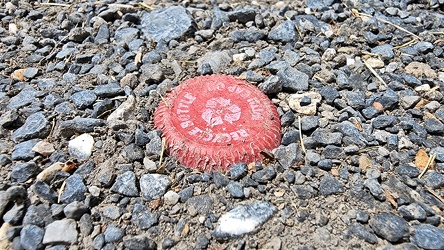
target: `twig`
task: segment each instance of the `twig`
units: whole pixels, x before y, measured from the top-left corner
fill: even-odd
[[[434,154],[430,157],[429,157],[428,161],[425,167],[421,173],[418,177],[418,179],[422,179],[421,178],[427,171],[429,167],[436,157],[436,154]]]
[[[440,195],[430,188],[426,186],[425,187],[427,190],[428,191],[443,203],[444,203],[444,197],[443,199]]]
[[[386,86],[388,85],[385,82],[380,76],[373,68],[371,65],[369,65],[364,59],[364,63],[365,65],[372,73],[378,80]]]
[[[47,6],[51,6],[66,7],[70,7],[72,6],[68,4],[54,3],[39,3],[39,5]]]
[[[302,135],[301,120],[300,116],[298,116],[299,133],[300,137],[301,147],[305,155],[306,151],[303,140]]]
[[[143,7],[150,10],[154,10],[154,8],[144,3],[140,2],[138,4]]]
[[[66,184],[66,181],[64,181],[59,191],[58,200],[57,204],[58,203],[60,203],[62,194],[63,194]]]
[[[355,13],[359,16],[363,16],[371,18],[373,17],[377,20],[382,22],[393,26],[398,29],[403,31],[411,35],[417,39],[419,40],[423,40],[420,37],[409,31],[391,22],[381,18],[375,17],[371,15],[363,13],[361,13],[356,10],[354,10],[354,14]]]
[[[394,49],[398,49],[406,47],[417,42],[417,40],[415,39],[413,39],[408,42],[398,46],[395,46]]]
[[[161,146],[161,152],[160,156],[159,165],[160,166],[162,165],[163,155],[165,150],[165,146],[166,142],[165,137],[163,137],[161,143],[162,148]]]
[[[157,91],[156,91],[159,96],[160,96],[162,100],[165,104],[167,106],[169,106],[165,98]]]
[[[54,132],[55,124],[55,118],[53,118],[52,125],[50,132],[47,138],[48,138],[48,142],[49,142],[53,141],[51,140],[53,132]]]

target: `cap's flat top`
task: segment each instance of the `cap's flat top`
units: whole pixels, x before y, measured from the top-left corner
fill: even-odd
[[[280,144],[280,123],[278,114],[276,109],[267,96],[254,86],[243,80],[237,79],[231,76],[221,75],[213,75],[194,78],[186,81],[169,93],[165,100],[161,102],[155,114],[155,125],[162,130],[171,154],[177,157],[180,162],[188,167],[212,170],[227,167],[237,161],[253,161],[261,159],[260,151],[267,149],[271,150]]]

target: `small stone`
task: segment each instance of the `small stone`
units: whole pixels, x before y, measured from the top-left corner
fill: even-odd
[[[254,173],[253,172],[252,179],[254,180],[261,184],[265,184],[272,180],[276,177],[276,171],[273,166],[269,166],[265,168]]]
[[[299,135],[298,131],[294,130],[290,130],[290,131],[285,132],[283,136],[282,137],[281,144],[285,146],[287,146],[298,141]]]
[[[232,180],[239,180],[243,178],[247,174],[248,168],[246,164],[242,162],[240,162],[232,165],[229,170],[230,176]]]
[[[372,244],[376,244],[377,242],[377,238],[376,236],[371,230],[364,226],[358,223],[353,223],[348,229],[348,233],[349,233],[367,242]]]
[[[297,143],[292,143],[287,146],[280,146],[272,151],[272,152],[276,157],[285,169],[287,169],[292,166],[296,165],[298,162],[303,161],[304,157],[303,159],[302,151]]]
[[[23,246],[23,249],[43,249],[42,240],[44,236],[44,232],[45,233],[43,229],[35,225],[25,225],[21,231],[20,236],[20,243],[22,248]]]
[[[331,132],[327,130],[323,129],[317,129],[312,133],[312,137],[314,141],[316,144],[324,146],[329,145],[341,145],[343,136],[341,133],[335,132]]]
[[[77,174],[73,174],[65,180],[66,185],[64,190],[61,196],[61,202],[68,204],[74,201],[81,201],[85,199],[85,193],[87,190],[86,186],[84,185],[83,180],[81,176]]]
[[[106,243],[108,243],[117,242],[121,240],[125,234],[123,230],[113,225],[109,225],[106,229],[104,233],[104,238]]]
[[[143,160],[143,164],[145,168],[148,172],[154,172],[157,170],[157,166],[156,163],[147,157],[146,156]]]
[[[124,150],[125,156],[130,162],[139,161],[139,162],[143,160],[144,158],[144,150],[140,147],[133,143],[129,144],[130,145],[125,146]]]
[[[80,161],[88,160],[92,153],[92,151],[94,144],[94,138],[89,134],[83,134],[69,141],[68,148],[68,150],[71,156],[72,157]]]
[[[395,215],[391,213],[379,213],[381,214],[376,214],[369,220],[369,224],[376,234],[381,237],[393,243],[400,242],[405,238],[409,236],[408,223],[402,218]]]
[[[417,167],[416,166],[408,165],[403,165],[396,167],[396,171],[399,175],[403,175],[407,176],[411,178],[415,178],[419,175],[419,171]]]
[[[319,92],[322,97],[329,103],[332,103],[334,100],[340,96],[338,91],[334,88],[330,86],[324,86],[326,87],[322,87]]]
[[[170,190],[171,191],[166,192],[164,196],[164,202],[165,204],[173,206],[174,205],[179,201],[180,197],[180,195],[179,194],[175,192]]]
[[[385,201],[386,198],[385,193],[381,186],[377,180],[378,179],[370,178],[372,179],[368,179],[364,182],[364,186],[368,188],[371,194],[376,198],[381,201]]]
[[[89,212],[89,208],[82,202],[77,201],[73,201],[65,206],[64,211],[65,216],[70,219],[79,220],[85,213]]]
[[[17,182],[21,183],[25,182],[34,176],[35,176],[39,168],[38,167],[34,162],[27,162],[25,163],[16,163],[13,168],[11,172],[11,179]]]
[[[373,54],[377,54],[381,55],[382,59],[385,61],[387,61],[393,58],[394,57],[393,46],[389,44],[383,44],[385,45],[380,45],[375,47],[371,49],[371,53]]]
[[[44,156],[48,156],[52,154],[55,150],[53,144],[45,141],[41,141],[34,145],[34,146],[32,149],[32,151],[40,154]]]
[[[140,182],[140,187],[142,194],[143,198],[144,198],[149,201],[156,199],[158,199],[165,194],[166,191],[171,184],[171,181],[168,176],[157,174],[146,174],[141,177]]]
[[[106,206],[101,209],[103,216],[110,219],[115,220],[119,219],[122,214],[122,212],[120,208],[116,206],[112,205],[107,205],[109,206]]]
[[[444,133],[444,124],[438,120],[434,118],[430,118],[424,121],[424,127],[428,133],[433,134],[439,135],[443,135]]]
[[[283,89],[285,89],[294,92],[299,91],[303,91],[308,89],[308,82],[309,78],[308,75],[295,69],[295,68],[290,67],[277,71],[277,75],[282,84]],[[304,94],[301,99],[301,101],[303,97],[307,97]]]
[[[285,43],[298,40],[297,39],[297,38],[295,30],[295,25],[293,21],[286,21],[282,23],[272,28],[272,29],[269,33],[268,38],[277,42],[285,42]]]
[[[231,210],[227,213],[222,215],[218,221],[218,225],[214,232],[214,236],[219,239],[236,237],[252,232],[256,230],[264,223],[269,220],[276,210],[270,203],[263,201],[256,201],[256,202],[237,205]]]
[[[414,226],[414,233],[410,238],[411,242],[418,246],[418,247],[426,249],[444,249],[444,230],[438,227],[432,226],[433,225],[421,224],[423,225],[418,225]]]
[[[244,198],[244,192],[242,184],[238,183],[240,182],[235,182],[231,181],[227,186],[228,190],[233,198]]]
[[[139,192],[136,186],[136,177],[133,171],[128,171],[118,176],[117,177],[112,187],[111,186],[111,191],[121,194],[125,196],[138,196]]]
[[[208,246],[210,242],[208,238],[203,234],[202,234],[197,237],[196,245],[195,243],[194,249],[207,249]]]
[[[16,144],[14,147],[13,151],[11,155],[11,159],[16,161],[18,160],[22,160],[27,161],[32,160],[35,156],[36,155],[32,150],[32,148],[38,143],[34,140],[29,140]]]
[[[333,163],[331,159],[323,159],[325,160],[320,160],[317,165],[319,168],[324,170],[329,171],[332,169],[333,165]]]
[[[50,128],[49,124],[43,113],[44,112],[38,112],[29,116],[26,120],[25,124],[14,132],[11,137],[12,140],[17,143],[27,140],[37,138],[45,138],[49,134]]]
[[[77,236],[78,234],[76,228],[76,224],[75,220],[71,219],[64,219],[62,220],[54,221],[46,227],[45,234],[43,240],[43,244],[64,244],[68,245],[77,243]]]
[[[80,109],[84,109],[88,107],[94,103],[96,101],[97,97],[95,93],[93,91],[89,90],[84,90],[86,91],[82,91],[74,93],[71,97],[71,99],[76,106],[76,107]]]
[[[310,104],[311,102],[311,98],[307,96],[306,96],[302,97],[302,98],[300,102],[301,107],[302,106],[306,106]]]
[[[407,220],[415,220],[424,221],[427,217],[427,215],[424,209],[417,203],[413,203],[408,205],[403,205],[398,208],[398,211],[403,218]]]
[[[88,118],[76,118],[71,120],[63,121],[60,124],[60,131],[63,136],[68,137],[69,137],[77,133],[81,134],[86,133],[93,132],[95,127],[100,127],[105,125],[104,121],[100,119]]]
[[[213,180],[216,186],[216,188],[220,188],[225,186],[229,183],[229,179],[224,175],[218,172],[213,172]]]
[[[194,187],[192,186],[188,187],[183,189],[178,193],[180,197],[180,201],[182,202],[186,202],[187,200],[193,196],[194,191]]]
[[[333,194],[341,193],[344,192],[344,188],[343,184],[338,181],[337,179],[332,176],[328,175],[325,176],[321,178],[319,189],[320,187],[320,193],[326,196]]]
[[[320,104],[321,98],[322,98],[320,94],[315,92],[306,92],[303,94],[291,94],[288,98],[288,104],[291,109],[296,112],[307,115],[315,115],[317,111],[317,106],[319,102]],[[312,100],[311,101],[309,105],[302,106],[300,102],[304,97],[308,97]]]
[[[57,203],[58,195],[49,185],[42,181],[38,180],[37,180],[33,186],[33,189],[36,194],[41,198],[51,203]]]
[[[192,216],[196,216],[194,215],[200,214],[204,215],[210,212],[213,207],[213,199],[208,195],[198,195],[200,196],[195,196],[188,199],[186,202],[188,213]]]
[[[438,189],[444,186],[444,175],[434,171],[430,171],[426,179],[426,185],[431,188],[434,189]]]
[[[421,97],[419,96],[402,96],[400,100],[400,102],[401,106],[405,109],[409,109],[414,107],[421,99]]]
[[[133,250],[138,250],[142,249],[147,250],[155,250],[158,248],[157,247],[156,243],[147,237],[143,236],[137,236],[127,239],[124,240],[124,245],[126,249]]]

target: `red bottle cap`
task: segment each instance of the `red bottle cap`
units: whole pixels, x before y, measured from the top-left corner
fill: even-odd
[[[246,81],[227,75],[211,75],[209,76],[202,76],[187,80],[171,91],[160,104],[154,115],[154,125],[162,131],[170,155],[176,157],[179,162],[187,167],[209,171],[227,170],[233,164],[237,162],[244,162],[248,163],[263,160],[263,156],[259,153],[263,150],[271,150],[279,146],[281,138],[279,116],[276,109],[267,96],[257,88]]]

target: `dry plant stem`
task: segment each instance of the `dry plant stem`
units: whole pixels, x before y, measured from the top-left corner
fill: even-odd
[[[39,3],[39,5],[46,6],[52,6],[65,7],[69,7],[72,5],[57,3]]]
[[[406,47],[417,42],[417,40],[415,39],[413,39],[408,42],[398,46],[395,46],[394,49],[398,49]]]
[[[149,10],[154,10],[154,8],[144,3],[140,2],[138,4],[143,7]]]
[[[58,203],[62,202],[61,201],[61,197],[64,191],[66,185],[66,181],[64,181],[59,191],[58,200],[57,204]]]
[[[430,157],[429,157],[428,161],[424,169],[418,177],[418,179],[421,179],[422,177],[427,171],[430,165],[434,160],[436,158],[436,154],[434,154]]]
[[[430,188],[426,186],[425,187],[427,190],[428,191],[443,203],[444,203],[444,198],[440,196],[440,195]]]
[[[303,140],[302,135],[301,120],[300,116],[298,116],[299,133],[300,136],[301,146],[302,149],[305,155],[306,151]]]
[[[409,31],[401,27],[386,20],[376,17],[373,16],[368,14],[358,12],[356,13],[360,16],[363,16],[371,18],[373,17],[379,21],[380,21],[387,24],[391,25],[398,29],[403,31],[411,35],[417,39],[419,40],[423,40],[420,37]]]
[[[371,65],[369,65],[364,59],[364,63],[365,65],[372,73],[380,82],[386,86],[388,85],[385,82],[380,76],[373,68]]]
[[[159,162],[159,166],[160,166],[162,165],[163,155],[164,154],[166,141],[164,137],[162,138],[161,153]]]

